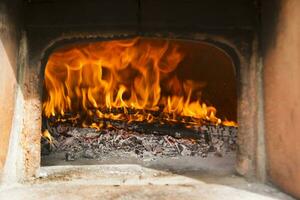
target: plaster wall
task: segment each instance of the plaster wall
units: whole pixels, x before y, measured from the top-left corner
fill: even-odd
[[[19,12],[20,2],[16,0],[11,1],[7,0],[1,0],[0,3],[0,150],[0,174],[2,170],[5,163],[7,153],[14,110],[14,102],[16,90],[17,82],[17,66],[18,44],[19,37],[18,24],[19,24],[18,19]]]
[[[263,31],[264,47],[265,58],[264,59],[264,76],[265,110],[265,119],[268,165],[268,171],[271,181],[289,193],[300,198],[300,154],[300,99],[300,9],[300,0],[283,0],[276,3],[272,2],[274,7],[277,3],[277,8],[278,14],[266,13],[265,23],[263,28],[268,30]],[[267,26],[271,24],[274,19],[274,29],[272,32],[272,26]]]

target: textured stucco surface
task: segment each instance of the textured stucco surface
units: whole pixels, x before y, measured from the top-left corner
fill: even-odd
[[[0,149],[0,174],[2,170],[5,162],[7,152],[14,109],[14,102],[17,80],[16,76],[17,72],[18,38],[17,24],[18,8],[19,4],[16,0],[10,1],[0,1],[0,70],[1,68],[0,75]]]
[[[204,3],[196,0],[170,2],[166,0],[156,1],[140,0],[142,1],[126,0],[121,2],[117,0],[107,1],[85,1],[81,0],[71,5],[68,0],[55,0],[51,1],[41,0],[28,1],[24,4],[25,20],[25,26],[28,42],[28,67],[25,71],[24,86],[25,109],[24,128],[22,132],[23,142],[25,177],[34,177],[35,173],[39,167],[40,148],[39,143],[41,120],[41,85],[43,78],[43,69],[49,50],[71,41],[89,39],[107,39],[129,37],[140,35],[151,37],[158,37],[215,42],[223,48],[236,60],[238,89],[238,113],[239,123],[244,124],[239,129],[239,156],[237,163],[239,173],[249,177],[254,177],[256,168],[256,151],[255,147],[257,124],[257,101],[259,97],[256,90],[257,84],[256,52],[253,43],[257,26],[256,7],[252,0],[231,0],[224,2],[216,0],[211,0]]]
[[[267,185],[247,181],[243,178],[225,173],[208,174],[194,171],[186,172],[182,174],[178,172],[174,173],[161,170],[146,168],[136,165],[109,165],[95,166],[72,166],[46,167],[40,170],[40,178],[26,184],[0,188],[0,199],[6,200],[17,199],[27,200],[44,199],[52,200],[67,199],[124,199],[131,200],[141,199],[145,200],[156,199],[170,199],[174,200],[189,199],[220,200],[218,199],[243,200],[292,200],[294,199]]]
[[[265,55],[264,67],[265,113],[266,138],[267,146],[269,174],[273,182],[278,185],[286,191],[300,198],[300,134],[300,44],[300,0],[281,0],[276,29],[274,33],[276,33],[273,40],[266,50]]]
[[[184,12],[179,9],[168,9],[169,1],[159,1],[155,3],[145,0],[138,6],[136,0],[125,0],[116,10],[115,1],[104,2],[100,1],[82,1],[71,5],[68,0],[53,1],[37,0],[33,1],[24,1],[24,26],[28,40],[28,53],[25,60],[26,65],[22,65],[22,74],[24,78],[20,84],[24,101],[22,128],[20,132],[22,144],[22,149],[19,153],[24,157],[18,163],[23,169],[23,178],[34,177],[40,165],[41,94],[42,72],[41,60],[44,56],[45,50],[60,40],[85,37],[92,38],[100,38],[103,34],[108,36],[102,38],[108,39],[116,36],[125,37],[132,35],[143,34],[150,36],[201,40],[218,41],[237,53],[238,66],[237,73],[239,89],[239,111],[238,118],[243,125],[239,127],[240,156],[237,163],[240,174],[253,177],[255,172],[255,147],[257,124],[257,118],[256,114],[258,97],[256,89],[257,85],[256,72],[256,53],[253,43],[256,24],[256,10],[252,0],[232,0],[223,4],[216,0],[200,3],[196,0],[185,2],[181,5],[173,3],[176,8],[185,8]],[[157,15],[151,15],[152,8],[156,10]],[[231,11],[239,12],[240,16],[236,19],[236,13]],[[199,12],[198,7],[206,12]]]

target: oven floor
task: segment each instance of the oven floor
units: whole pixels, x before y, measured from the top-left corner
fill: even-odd
[[[234,173],[235,170],[236,154],[235,152],[229,152],[220,157],[209,154],[207,158],[186,156],[174,157],[152,157],[154,156],[145,157],[142,159],[136,157],[129,154],[128,155],[122,154],[122,157],[110,157],[104,157],[100,159],[85,159],[83,158],[72,161],[65,161],[64,154],[55,154],[55,153],[43,158],[42,162],[42,166],[61,166],[84,165],[112,165],[119,164],[117,165],[135,164],[149,168],[163,170],[180,172],[191,171],[197,171],[215,173],[221,174],[230,173]]]
[[[192,200],[196,199],[215,200],[225,199],[236,200],[292,200],[294,199],[272,187],[267,185],[247,181],[241,177],[230,174],[222,174],[204,173],[193,171],[181,173],[174,173],[146,168],[136,165],[105,165],[101,166],[66,166],[44,167],[41,170],[41,177],[29,183],[16,186],[6,186],[6,188],[0,188],[0,200],[10,200],[14,199],[19,200],[40,200],[38,199],[51,200],[69,199],[80,200],[116,199],[125,200],[147,200],[166,199],[178,200],[187,199]]]

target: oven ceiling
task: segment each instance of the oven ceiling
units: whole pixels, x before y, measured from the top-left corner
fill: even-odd
[[[157,29],[162,30],[188,30],[215,29],[232,29],[236,28],[243,29],[251,29],[256,26],[256,5],[254,0],[229,0],[225,1],[213,0],[206,1],[192,0],[179,0],[175,1],[161,0],[109,0],[104,1],[90,0],[89,1],[83,0],[71,1],[73,0],[25,0],[26,24],[27,28],[42,27],[76,27],[80,26],[87,27],[98,27],[114,29],[114,27],[129,29],[136,29],[148,31],[152,31]]]

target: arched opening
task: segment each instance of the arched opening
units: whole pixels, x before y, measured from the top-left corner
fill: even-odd
[[[128,134],[148,134],[160,137],[167,135],[173,137],[174,141],[166,141],[167,145],[174,143],[181,156],[185,150],[192,156],[192,151],[187,144],[178,147],[176,139],[183,139],[188,143],[207,143],[206,147],[199,155],[207,155],[209,151],[213,152],[218,151],[212,142],[214,137],[218,140],[227,140],[230,147],[226,147],[225,152],[235,149],[237,110],[236,77],[234,64],[229,55],[219,48],[206,42],[138,37],[137,38],[72,44],[55,50],[49,57],[45,66],[43,104],[43,128],[42,149],[42,162],[51,152],[51,143],[55,141],[66,147],[60,149],[65,155],[66,160],[76,159],[68,150],[73,150],[71,138],[78,141],[78,137],[99,142],[99,136],[114,132],[117,136],[121,130],[124,140],[128,139]],[[100,142],[94,150],[84,149],[79,141],[81,150],[80,156],[91,159],[98,151]],[[148,151],[157,153],[157,149],[150,148],[142,147]],[[128,152],[131,144],[135,146],[134,142],[123,148]],[[199,144],[198,152],[204,146]],[[217,132],[217,137],[213,136],[213,132]],[[71,144],[65,146],[66,140]],[[225,139],[223,133],[228,134]],[[110,151],[114,151],[112,144]],[[131,149],[138,154],[136,149]],[[137,143],[145,143],[143,140]],[[84,146],[89,146],[88,142]],[[167,154],[162,152],[162,156]]]

